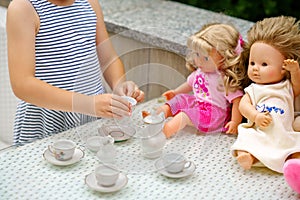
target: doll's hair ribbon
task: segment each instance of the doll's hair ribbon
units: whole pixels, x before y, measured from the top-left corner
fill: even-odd
[[[238,43],[235,49],[235,53],[238,55],[240,55],[243,50],[244,41],[241,35],[239,35]]]

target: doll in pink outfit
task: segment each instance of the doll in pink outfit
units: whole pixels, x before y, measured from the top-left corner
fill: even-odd
[[[169,90],[162,95],[168,100],[166,104],[158,108],[158,113],[164,112],[165,118],[170,117],[174,117],[165,123],[163,131],[167,138],[170,137],[187,125],[194,126],[200,131],[204,133],[225,132],[231,134],[236,134],[238,125],[242,120],[242,116],[238,109],[239,101],[243,95],[242,86],[246,72],[245,68],[239,65],[240,54],[243,48],[243,41],[238,31],[231,25],[216,23],[204,25],[201,30],[188,38],[187,46],[190,51],[187,56],[186,66],[193,72],[188,76],[187,81],[174,90]]]
[[[243,57],[248,59],[244,61],[248,67],[248,77],[254,82],[245,88],[245,95],[241,98],[239,109],[243,115],[248,119],[248,123],[241,124],[237,127],[239,133],[237,139],[231,148],[232,153],[241,167],[247,170],[258,164],[265,166],[272,170],[283,174],[288,184],[298,193],[300,193],[300,132],[295,132],[294,115],[294,97],[300,94],[300,71],[299,67],[300,55],[300,36],[299,21],[292,17],[281,16],[279,17],[267,18],[254,24],[254,25],[248,32],[248,42],[243,53]]]

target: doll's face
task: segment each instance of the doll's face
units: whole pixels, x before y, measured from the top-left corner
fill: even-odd
[[[283,55],[276,49],[270,45],[266,44],[262,42],[256,42],[251,46],[249,60],[248,71],[248,75],[251,80],[256,83],[261,84],[270,84],[279,82],[284,78],[285,74],[285,70],[282,68],[284,59],[285,59]]]
[[[219,69],[220,69],[222,57],[215,49],[213,49],[210,54],[206,55],[204,53],[198,52],[194,52],[193,59],[194,65],[202,70],[200,71],[207,72],[214,72]]]

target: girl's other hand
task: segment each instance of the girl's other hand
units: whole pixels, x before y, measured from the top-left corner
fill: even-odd
[[[129,96],[134,98],[138,101],[136,102],[142,102],[144,99],[144,92],[140,90],[136,84],[132,81],[125,81],[117,86],[114,91],[117,94],[121,96]]]

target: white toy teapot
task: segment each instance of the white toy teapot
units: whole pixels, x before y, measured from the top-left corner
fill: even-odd
[[[114,162],[117,155],[117,153],[116,149],[114,145],[114,138],[109,135],[110,136],[103,136],[102,142],[100,146],[99,150],[96,155],[99,160],[103,163],[112,163]]]
[[[143,125],[139,131],[140,131],[140,138],[141,142],[142,154],[144,157],[152,159],[160,157],[162,153],[164,147],[166,143],[166,138],[163,132],[162,131],[164,124],[164,120],[160,122],[152,124],[147,124]]]

